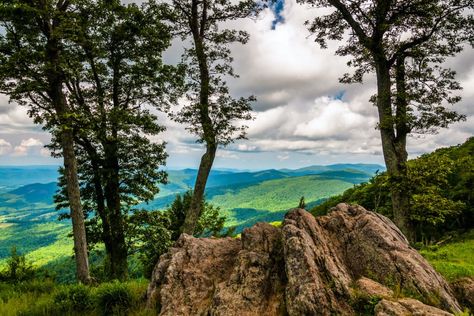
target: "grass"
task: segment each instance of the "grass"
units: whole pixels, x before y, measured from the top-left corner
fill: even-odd
[[[420,252],[433,266],[435,269],[449,281],[454,281],[463,277],[474,277],[474,230],[471,230],[470,232],[460,235],[451,242],[438,246],[432,246],[424,248]]]
[[[16,284],[0,283],[0,315],[4,316],[27,315],[35,315],[39,316],[46,315],[123,315],[138,316],[155,315],[156,313],[146,308],[146,292],[148,280],[140,279],[120,283],[114,282],[102,283],[97,286],[69,285],[59,285],[50,280],[37,280]]]

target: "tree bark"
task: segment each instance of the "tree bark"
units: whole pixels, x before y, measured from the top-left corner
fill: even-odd
[[[69,129],[64,129],[62,132],[62,147],[66,180],[66,184],[70,208],[73,229],[74,245],[76,264],[76,274],[79,281],[85,284],[90,283],[91,279],[90,280],[88,257],[86,235],[83,212],[80,197],[80,191],[77,173],[77,163],[74,150],[73,132]]]
[[[197,222],[202,211],[202,202],[204,198],[204,194],[207,181],[209,175],[216,155],[217,146],[213,145],[207,145],[205,154],[202,156],[197,176],[195,183],[190,209],[187,211],[185,220],[182,231],[185,233],[192,235],[194,232]]]
[[[128,277],[128,270],[127,259],[128,253],[125,239],[123,215],[122,214],[120,194],[120,185],[119,172],[120,168],[118,158],[118,150],[116,142],[112,139],[105,147],[106,162],[105,175],[105,193],[109,217],[110,233],[110,242],[111,240],[110,250],[107,254],[106,271],[109,278],[123,280]]]
[[[413,241],[413,233],[409,219],[409,193],[406,187],[407,172],[406,169],[407,156],[406,147],[406,133],[398,135],[394,132],[397,126],[401,128],[406,122],[403,118],[399,118],[397,114],[395,118],[392,112],[392,99],[390,71],[390,67],[386,61],[382,58],[376,56],[377,94],[377,106],[379,117],[379,126],[382,144],[382,149],[387,170],[389,176],[392,181],[391,189],[391,194],[394,222],[410,241]],[[400,102],[397,111],[403,111],[403,104]]]
[[[76,265],[76,275],[78,280],[83,283],[90,283],[88,256],[84,216],[81,203],[79,182],[77,174],[77,162],[74,149],[74,136],[73,131],[68,121],[68,116],[71,114],[68,108],[66,97],[63,90],[64,79],[60,64],[60,47],[58,39],[54,35],[55,31],[53,27],[59,24],[56,20],[46,29],[45,34],[47,38],[47,43],[46,52],[50,67],[47,80],[49,86],[48,93],[57,116],[60,130],[59,135],[61,140],[68,196],[73,229],[74,246]]]

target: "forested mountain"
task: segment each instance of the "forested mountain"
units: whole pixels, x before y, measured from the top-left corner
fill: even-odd
[[[340,193],[358,183],[369,180],[375,170],[383,169],[383,166],[373,165],[352,164],[348,165],[313,166],[294,170],[264,170],[260,171],[212,170],[206,192],[207,200],[221,209],[220,213],[227,217],[226,226],[235,225],[238,232],[258,221],[273,221],[280,220],[288,209],[298,206],[299,199],[304,196],[308,207],[314,206],[330,196]],[[57,221],[58,215],[62,212],[54,210],[53,197],[57,189],[57,182],[50,182],[57,174],[57,169],[49,167],[0,167],[3,183],[7,184],[7,179],[11,179],[11,184],[0,189],[0,225],[2,232],[0,236],[0,259],[7,257],[11,247],[15,245],[23,254],[35,251],[31,255],[43,262],[60,255],[71,254],[71,240],[66,237],[70,224],[66,221]],[[160,186],[161,191],[152,202],[140,204],[136,207],[150,210],[163,209],[172,203],[177,193],[184,193],[192,187],[196,176],[196,169],[184,169],[182,170],[168,170],[168,184]],[[48,183],[37,183],[43,181]]]

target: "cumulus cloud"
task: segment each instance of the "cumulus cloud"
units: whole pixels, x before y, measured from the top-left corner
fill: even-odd
[[[0,155],[4,155],[10,152],[12,147],[12,145],[7,141],[3,139],[0,139]]]
[[[16,156],[25,156],[29,154],[34,152],[38,152],[43,155],[48,151],[42,151],[44,144],[38,139],[34,138],[30,138],[21,141],[20,145],[16,146],[15,146],[13,155]]]
[[[248,140],[242,140],[220,149],[216,163],[219,167],[268,168],[274,166],[295,167],[312,163],[355,162],[382,162],[380,135],[375,128],[377,123],[377,110],[368,100],[375,92],[376,84],[373,76],[367,76],[363,84],[346,85],[339,83],[338,78],[350,70],[346,64],[347,58],[334,55],[338,42],[330,42],[327,50],[319,48],[304,25],[305,21],[311,19],[322,12],[296,3],[296,0],[286,0],[276,26],[274,12],[270,9],[265,9],[258,18],[230,22],[226,26],[247,30],[251,37],[247,45],[231,45],[234,58],[233,66],[240,77],[228,81],[231,93],[237,97],[255,95],[258,101],[253,105],[255,120],[248,122]],[[454,108],[467,116],[467,121],[454,124],[448,129],[442,130],[436,135],[415,135],[409,139],[408,149],[412,157],[439,147],[458,144],[474,134],[474,62],[471,49],[467,47],[464,52],[446,62],[446,66],[458,71],[457,77],[464,89],[461,93],[463,100]],[[0,143],[0,151],[2,155],[40,153],[42,144],[48,143],[48,137],[28,118],[25,108],[9,103],[6,97],[0,97],[0,138],[10,146]],[[172,121],[164,114],[158,113],[159,120],[168,129],[153,141],[167,141],[168,166],[197,166],[204,147],[196,142],[196,137],[185,130],[184,126]],[[177,39],[164,56],[169,63],[177,63],[185,44]],[[41,145],[26,146],[35,143],[29,139],[37,140]],[[44,156],[47,150],[43,149]]]

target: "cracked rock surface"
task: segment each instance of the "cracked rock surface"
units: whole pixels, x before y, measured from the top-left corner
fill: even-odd
[[[265,223],[259,223],[243,231],[241,239],[229,238],[196,238],[183,234],[173,248],[161,258],[154,271],[148,290],[148,304],[158,309],[161,315],[352,315],[356,313],[351,303],[355,290],[382,299],[377,306],[380,315],[410,315],[407,310],[423,306],[442,315],[461,311],[460,307],[447,283],[416,250],[410,247],[405,237],[388,218],[366,210],[358,205],[339,204],[326,216],[314,217],[303,209],[294,209],[287,213],[281,227],[275,227]],[[412,296],[419,300],[410,299],[406,302],[399,297]],[[397,289],[397,298],[393,298],[393,289]]]

